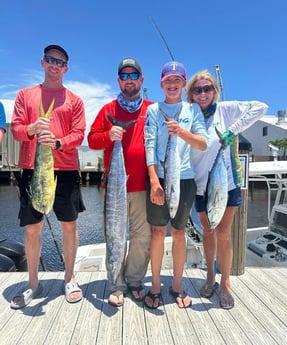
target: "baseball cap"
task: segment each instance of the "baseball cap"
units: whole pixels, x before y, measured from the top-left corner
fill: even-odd
[[[126,57],[128,58],[124,58],[120,63],[118,67],[118,74],[120,73],[123,68],[128,67],[132,67],[136,69],[140,74],[142,74],[142,70],[140,65],[138,61],[135,59],[131,57]]]
[[[161,74],[161,81],[162,81],[168,77],[171,76],[178,76],[185,80],[186,80],[186,72],[185,67],[181,63],[174,61],[170,61],[163,66]]]
[[[65,57],[68,62],[69,58],[69,57],[65,49],[58,45],[54,45],[54,44],[52,45],[48,45],[44,50],[44,54],[46,54],[51,50],[56,50],[62,53]]]

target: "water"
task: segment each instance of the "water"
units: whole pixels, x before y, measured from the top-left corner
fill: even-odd
[[[79,245],[98,243],[104,242],[103,227],[103,208],[101,195],[97,185],[90,185],[88,186],[82,186],[82,191],[84,202],[87,210],[79,214],[78,222],[79,234]],[[24,241],[24,229],[19,226],[18,218],[19,200],[16,188],[12,185],[0,185],[0,239],[4,238],[13,239],[23,243]],[[248,228],[264,226],[268,226],[267,190],[264,188],[254,189],[253,200],[251,197],[251,193],[249,193],[248,202],[248,211],[247,224]],[[42,232],[42,255],[47,270],[56,271],[63,270],[61,259],[58,253],[50,230],[46,220]],[[62,253],[62,231],[60,225],[53,212],[49,213],[48,218],[56,241]]]
[[[92,185],[88,186],[82,186],[82,191],[84,202],[87,210],[79,214],[78,222],[79,236],[79,245],[104,242],[103,227],[102,228],[103,216],[101,195],[96,185]],[[16,187],[9,185],[0,185],[0,217],[1,221],[0,226],[0,239],[8,238],[16,240],[22,243],[24,242],[24,228],[20,227],[18,219],[19,200]],[[42,256],[47,270],[63,270],[60,256],[57,251],[51,231],[46,220],[42,232]],[[53,212],[50,212],[48,217],[55,240],[57,242],[61,252],[62,252],[62,232],[60,224],[57,220]]]

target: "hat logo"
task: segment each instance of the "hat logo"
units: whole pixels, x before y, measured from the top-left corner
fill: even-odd
[[[175,71],[176,71],[177,65],[176,63],[172,63],[171,66],[172,70]]]

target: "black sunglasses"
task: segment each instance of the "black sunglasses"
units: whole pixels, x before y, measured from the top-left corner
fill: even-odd
[[[209,86],[197,87],[193,87],[191,90],[192,93],[198,94],[207,93],[214,90],[214,86],[212,85],[207,85]]]
[[[127,79],[130,78],[132,80],[138,80],[140,76],[140,74],[136,72],[131,72],[133,73],[121,73],[119,74],[119,78],[123,81],[129,80]]]
[[[49,64],[55,64],[59,67],[61,68],[67,66],[67,62],[63,60],[59,59],[53,57],[48,55],[44,55],[43,59],[45,59],[43,60]]]

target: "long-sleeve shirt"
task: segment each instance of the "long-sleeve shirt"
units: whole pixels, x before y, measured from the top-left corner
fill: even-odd
[[[2,103],[0,101],[0,129],[1,129],[5,130],[3,131],[6,132],[6,119],[4,107]]]
[[[204,195],[208,179],[208,175],[211,170],[220,147],[221,146],[218,135],[216,134],[215,127],[222,133],[228,129],[236,135],[242,132],[253,124],[263,116],[268,111],[268,106],[262,102],[256,101],[226,101],[218,103],[215,113],[209,118],[205,120],[206,128],[208,132],[210,140],[210,146],[208,151],[204,152],[194,149],[194,155],[195,179],[197,186],[197,195]],[[228,176],[228,190],[231,190],[237,187],[240,187],[242,180],[242,175],[241,166],[238,153],[238,140],[236,140],[232,146],[228,146],[224,151],[224,160],[227,168]]]
[[[164,167],[163,163],[165,158],[168,136],[167,126],[164,122],[166,121],[162,113],[159,109],[161,109],[172,118],[177,113],[181,106],[182,107],[177,120],[181,127],[195,134],[203,136],[208,144],[208,138],[204,123],[204,119],[201,110],[197,104],[189,104],[185,101],[175,104],[168,104],[164,102],[155,103],[147,108],[148,110],[145,129],[145,141],[147,161],[147,165],[157,165],[158,178],[164,178]],[[180,179],[190,179],[194,178],[194,166],[192,154],[192,146],[190,145],[182,139],[178,137],[177,142],[181,163]]]
[[[107,117],[107,114],[112,115],[116,120],[125,121],[137,120],[136,124],[126,129],[123,135],[122,143],[125,165],[127,176],[127,192],[136,192],[146,190],[146,182],[148,178],[144,145],[144,128],[145,118],[147,107],[153,102],[144,99],[141,108],[134,112],[129,112],[121,107],[116,99],[111,102],[103,106],[96,117],[91,127],[88,137],[88,144],[91,149],[104,150],[104,166],[105,174],[107,174],[108,170],[114,143],[110,139],[109,134],[112,124]]]
[[[56,138],[61,140],[62,146],[62,150],[53,150],[54,166],[54,170],[78,170],[79,165],[77,148],[83,142],[86,125],[85,114],[83,100],[69,90],[63,87],[57,89],[49,88],[45,88],[40,85],[36,85],[19,91],[16,97],[12,119],[12,133],[15,140],[22,142],[20,152],[18,167],[25,169],[33,169],[35,157],[37,141],[36,136],[28,137],[27,130],[28,125],[35,122],[40,117],[40,105],[42,99],[44,111],[48,110],[49,106],[54,98],[55,102],[50,118],[50,124],[49,128]]]

